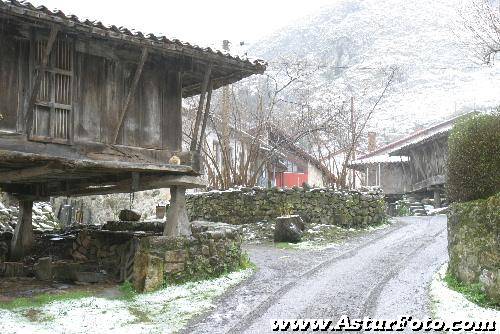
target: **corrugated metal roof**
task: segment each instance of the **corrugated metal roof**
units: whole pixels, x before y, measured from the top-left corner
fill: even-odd
[[[366,158],[362,158],[354,160],[349,164],[351,166],[382,163],[404,163],[408,161],[408,157],[404,156],[390,156],[387,154],[382,154],[384,155],[379,155]]]
[[[433,125],[427,128],[414,133],[410,135],[381,147],[376,150],[358,158],[351,162],[350,166],[359,166],[367,164],[380,163],[396,163],[407,162],[408,160],[405,153],[408,148],[418,145],[432,139],[446,135],[451,129],[457,120],[474,112],[461,115]]]
[[[208,55],[244,68],[250,69],[256,73],[262,73],[266,67],[266,63],[262,60],[252,60],[231,55],[227,53],[207,47],[204,48],[197,45],[193,45],[176,39],[170,39],[164,36],[159,36],[152,34],[146,34],[142,32],[130,30],[125,27],[118,27],[114,25],[104,25],[101,21],[82,20],[74,15],[69,15],[59,10],[51,10],[44,6],[35,6],[26,1],[6,0],[0,0],[0,12],[6,12],[18,16],[29,17],[33,19],[40,20],[63,25],[83,33],[87,33],[104,38],[125,41],[123,42],[135,43],[162,48],[170,51],[184,53],[187,55],[203,58]]]

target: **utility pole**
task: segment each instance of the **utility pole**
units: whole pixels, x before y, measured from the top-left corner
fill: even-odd
[[[223,169],[222,173],[225,184],[226,187],[230,180],[231,151],[230,149],[229,130],[230,107],[229,103],[229,85],[225,85],[222,89],[222,106],[221,125],[222,127],[221,132],[222,140],[221,144],[222,152],[226,155],[225,164],[223,164]],[[229,52],[230,50],[230,44],[228,40],[223,40],[223,44],[222,47],[224,51]]]

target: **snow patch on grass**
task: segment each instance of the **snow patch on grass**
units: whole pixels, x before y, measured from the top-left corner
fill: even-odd
[[[500,319],[500,312],[493,309],[485,308],[479,306],[469,301],[461,294],[449,288],[444,280],[447,268],[447,264],[444,264],[434,276],[433,280],[430,287],[430,294],[433,305],[432,304],[433,316],[444,321],[450,321],[468,319],[476,321],[484,321]]]
[[[222,294],[230,287],[239,283],[252,274],[253,270],[248,269],[229,274],[215,279],[188,283],[176,286],[170,286],[152,293],[140,294],[129,300],[108,299],[95,297],[90,297],[77,300],[69,300],[53,302],[41,307],[4,310],[0,313],[0,333],[35,333],[39,334],[60,333],[70,334],[89,333],[169,333],[177,331],[184,327],[193,316],[198,315],[214,307],[214,299]]]

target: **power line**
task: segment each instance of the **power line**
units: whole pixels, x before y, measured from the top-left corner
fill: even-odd
[[[405,65],[399,66],[395,64],[384,66],[379,66],[375,67],[369,66],[359,66],[354,65],[350,66],[332,66],[326,63],[322,64],[311,64],[298,62],[290,63],[285,62],[269,61],[268,64],[275,65],[284,65],[302,67],[316,68],[319,69],[323,68],[334,69],[347,69],[368,70],[383,70],[388,68],[392,66],[404,68],[418,69],[429,70],[454,70],[477,69],[481,69],[488,68],[485,66],[464,66],[460,67],[442,66],[423,66]]]

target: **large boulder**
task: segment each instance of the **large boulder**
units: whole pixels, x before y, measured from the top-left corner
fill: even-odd
[[[303,233],[305,226],[300,216],[296,215],[288,216],[277,217],[275,226],[274,235],[274,242],[287,242],[296,243],[301,241]]]
[[[141,214],[129,209],[125,209],[120,211],[119,216],[120,221],[139,221],[141,217]]]

